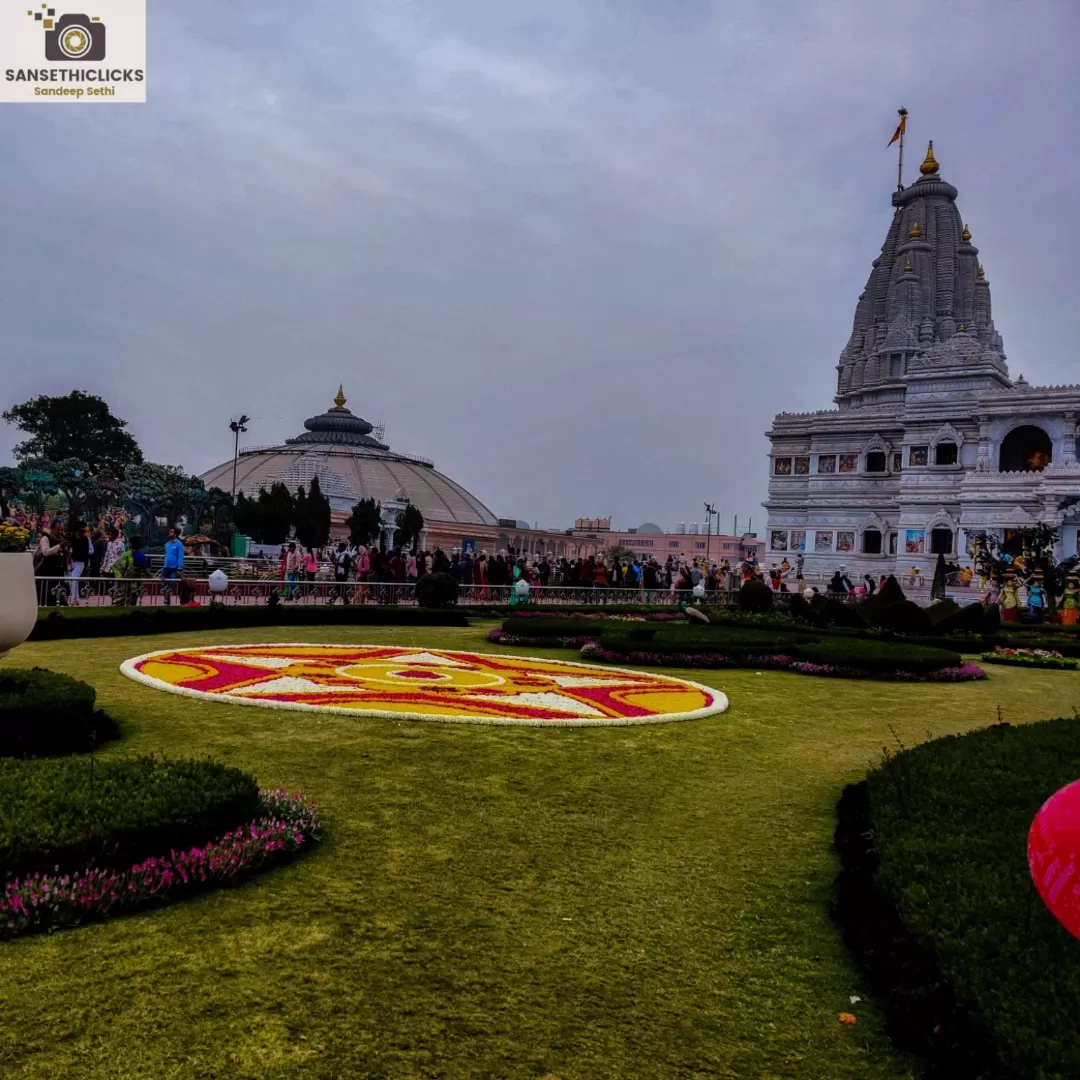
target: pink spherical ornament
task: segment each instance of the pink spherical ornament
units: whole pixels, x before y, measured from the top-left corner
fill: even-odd
[[[1080,939],[1080,779],[1057,791],[1041,807],[1033,820],[1028,837],[1028,860],[1030,872],[1037,890],[1047,907],[1070,933]]]

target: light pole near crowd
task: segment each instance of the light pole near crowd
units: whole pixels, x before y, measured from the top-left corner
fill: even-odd
[[[704,504],[707,527],[707,565],[711,565],[711,522],[714,515],[719,519],[719,514],[714,504],[706,501]]]
[[[231,500],[235,505],[238,455],[239,434],[247,431],[246,425],[250,422],[250,418],[246,415],[242,414],[239,419],[230,421],[230,428],[235,437],[234,446],[234,458],[232,476]]]

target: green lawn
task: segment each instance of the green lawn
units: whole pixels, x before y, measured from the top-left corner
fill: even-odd
[[[993,668],[987,683],[917,685],[845,681],[743,671],[685,673],[728,692],[731,710],[710,720],[633,728],[535,730],[310,715],[197,701],[155,691],[121,677],[117,665],[130,655],[191,642],[187,635],[30,644],[5,662],[49,667],[90,681],[127,731],[107,754],[209,755],[319,800],[329,837],[312,855],[234,890],[100,925],[0,945],[0,1076],[6,1078],[215,1078],[612,1078],[867,1079],[912,1076],[911,1065],[893,1050],[828,914],[836,865],[831,847],[835,802],[844,783],[859,778],[895,730],[906,744],[1004,719],[1022,723],[1071,712],[1080,699],[1078,674]],[[306,641],[416,644],[495,651],[482,624],[468,629],[310,628]],[[251,630],[198,634],[199,643],[274,641],[281,631]],[[837,1023],[838,1012],[857,1013],[854,1029]],[[533,651],[570,658],[566,650]]]

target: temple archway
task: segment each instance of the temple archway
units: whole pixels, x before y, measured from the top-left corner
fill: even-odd
[[[1006,472],[1041,471],[1052,462],[1053,445],[1050,437],[1042,428],[1032,425],[1023,425],[1010,431],[1002,441],[999,459],[999,471]]]

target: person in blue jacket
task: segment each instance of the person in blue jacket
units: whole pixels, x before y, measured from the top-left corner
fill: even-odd
[[[168,581],[181,579],[184,562],[184,546],[177,529],[169,528],[168,539],[165,545],[164,562],[162,577],[165,582],[163,589],[163,597],[166,605],[170,604],[171,599]]]

